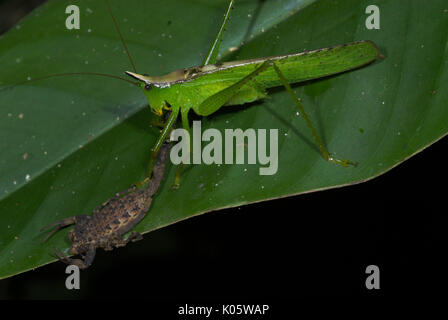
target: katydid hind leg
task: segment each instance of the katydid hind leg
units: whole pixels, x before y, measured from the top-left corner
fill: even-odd
[[[295,94],[286,78],[278,67],[273,61],[269,61],[269,64],[272,65],[284,87],[290,95],[299,110],[299,112],[303,117],[307,125],[310,130],[315,141],[321,153],[325,160],[335,163],[344,167],[351,165],[356,166],[358,163],[345,159],[339,159],[332,156],[324,145],[322,140],[311,120],[311,119],[305,110],[299,98]]]
[[[223,106],[233,97],[234,97],[243,86],[252,80],[258,75],[265,70],[270,66],[269,61],[266,61],[248,75],[234,84],[214,94],[203,101],[195,110],[197,114],[203,116],[207,116],[217,111]]]
[[[344,159],[338,159],[330,155],[323,143],[321,138],[300,101],[295,94],[284,75],[274,62],[267,59],[264,63],[247,76],[231,86],[211,96],[201,103],[197,110],[197,114],[206,116],[211,114],[218,110],[238,92],[244,85],[253,80],[262,72],[268,68],[273,67],[283,85],[288,92],[298,108],[300,113],[303,117],[312,134],[315,141],[322,155],[326,160],[345,167],[351,165],[356,165],[356,163],[352,161]]]

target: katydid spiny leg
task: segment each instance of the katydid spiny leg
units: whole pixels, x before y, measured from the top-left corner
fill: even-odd
[[[216,63],[220,49],[221,44],[226,30],[226,25],[230,18],[231,12],[234,6],[235,0],[230,0],[225,13],[224,18],[215,38],[210,47],[202,63],[203,66]],[[189,123],[188,119],[188,115],[189,109],[182,109],[181,113],[182,117],[182,121],[183,127],[189,134],[191,140],[191,132]],[[171,188],[174,189],[178,189],[180,185],[180,181],[181,177],[185,164],[181,163],[178,167],[176,173],[174,182]],[[189,149],[190,155],[192,150],[192,144],[190,140]]]
[[[192,153],[191,133],[191,129],[189,124],[188,115],[189,109],[185,109],[187,108],[181,110],[182,124],[184,129],[188,132],[188,136],[190,137],[190,141],[188,150],[189,154],[189,158]],[[180,186],[180,181],[183,170],[185,165],[184,163],[180,163],[176,171],[175,179],[171,189],[178,189]]]
[[[211,96],[201,103],[198,109],[198,113],[205,116],[213,113],[219,109],[237,93],[242,86],[256,78],[261,73],[270,67],[274,68],[280,80],[285,88],[291,96],[297,106],[312,134],[314,139],[318,146],[321,153],[325,160],[332,162],[345,167],[349,165],[356,165],[356,163],[352,161],[339,159],[332,157],[324,145],[318,133],[300,101],[296,96],[283,74],[274,61],[266,60],[256,69],[244,78],[231,86]]]
[[[300,113],[303,117],[307,125],[310,130],[315,141],[318,146],[320,151],[322,155],[327,161],[335,163],[344,167],[348,167],[346,166],[351,165],[357,166],[357,163],[346,159],[339,159],[332,157],[324,145],[321,138],[313,124],[309,116],[305,110],[299,99],[295,94],[287,80],[283,74],[274,61],[268,61],[270,65],[272,65],[283,85],[288,92],[298,108]]]
[[[144,180],[136,184],[137,187],[142,187],[150,181],[154,165],[155,160],[162,145],[171,131],[172,128],[177,119],[179,111],[179,108],[174,108],[169,115],[164,127],[161,132],[156,142],[151,151],[151,157],[146,176]]]

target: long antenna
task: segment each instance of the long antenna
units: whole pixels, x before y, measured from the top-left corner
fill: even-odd
[[[220,50],[220,46],[222,42],[224,34],[226,30],[226,26],[229,19],[230,19],[230,15],[232,10],[233,9],[235,0],[230,0],[229,3],[228,7],[225,13],[223,21],[213,42],[207,54],[202,63],[202,67],[203,66],[210,64],[215,64]]]
[[[118,76],[107,74],[92,72],[69,72],[71,73],[66,73],[54,74],[23,81],[12,85],[7,86],[3,88],[0,88],[0,91],[7,89],[13,88],[13,87],[21,85],[32,82],[48,79],[56,77],[69,76],[80,75],[84,75],[97,76],[106,77],[119,80],[125,81],[134,85],[138,86],[138,82],[135,82],[125,78]]]
[[[127,55],[129,59],[131,65],[135,73],[137,73],[134,63],[128,49],[124,39],[117,23],[115,18],[113,14],[108,0],[106,0],[107,7],[110,14],[114,23],[116,30],[120,38]]]

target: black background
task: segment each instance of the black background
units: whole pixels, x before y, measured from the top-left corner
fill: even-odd
[[[446,226],[441,220],[447,209],[444,200],[447,181],[447,168],[445,152],[448,147],[448,140],[445,138],[391,171],[371,181],[358,185],[266,202],[210,213],[181,222],[146,235],[144,240],[110,252],[98,251],[94,264],[81,274],[81,290],[66,290],[65,285],[65,264],[56,263],[0,281],[0,299],[146,298],[184,303],[194,301],[252,301],[261,303],[314,295],[401,296],[419,294],[433,294],[442,288],[444,266],[441,261],[446,252],[440,245]],[[23,14],[33,6],[35,1],[0,1],[0,33]],[[380,269],[380,290],[367,290],[365,286],[367,265],[377,265]],[[14,3],[28,6],[15,8]]]
[[[395,296],[431,294],[443,289],[444,267],[442,260],[446,250],[438,250],[447,226],[441,222],[445,212],[446,164],[445,151],[448,147],[448,140],[445,138],[386,174],[369,182],[354,186],[276,200],[210,213],[178,223],[146,235],[144,240],[110,252],[99,250],[93,265],[81,274],[81,290],[65,290],[65,264],[56,263],[0,281],[0,298],[148,298],[160,300],[174,300],[178,302],[196,300],[218,301],[225,299],[277,300],[313,295],[390,295]],[[380,290],[367,290],[365,286],[366,267],[373,264],[380,268]]]

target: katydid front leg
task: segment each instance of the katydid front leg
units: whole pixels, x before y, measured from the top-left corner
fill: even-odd
[[[173,108],[167,120],[163,129],[151,151],[151,157],[150,162],[148,168],[147,174],[144,180],[136,184],[137,187],[142,187],[150,181],[154,165],[154,162],[162,145],[166,139],[172,128],[177,119],[178,114],[179,112],[179,108]]]
[[[204,59],[202,64],[203,66],[216,63],[222,41],[226,30],[226,26],[231,14],[232,8],[233,10],[235,0],[230,0],[226,11],[221,25],[214,40],[211,45]],[[190,145],[189,152],[191,156],[192,145],[191,140],[191,132],[189,123],[188,119],[188,115],[189,109],[185,109],[183,108],[181,112],[183,128],[189,133],[190,141]],[[183,170],[185,165],[182,162],[178,167],[176,173],[175,180],[171,188],[174,189],[178,189],[180,185],[180,181]]]
[[[189,124],[188,115],[189,109],[185,108],[181,110],[182,124],[184,129],[188,132],[188,136],[190,137],[190,141],[188,150],[189,154],[188,157],[190,157],[192,152],[191,133],[191,129]],[[178,189],[180,186],[180,181],[181,177],[184,167],[184,163],[180,163],[176,171],[175,179],[171,189]]]
[[[221,46],[222,40],[226,31],[227,22],[228,22],[230,18],[230,14],[235,4],[235,0],[230,0],[223,20],[215,37],[202,63],[203,66],[210,64],[214,64],[218,58],[219,50]],[[174,182],[170,189],[178,189],[180,185],[180,179],[185,166],[182,162],[176,170],[176,177],[174,178]],[[190,125],[188,121],[188,113],[189,109],[182,109],[181,113],[182,115],[182,125],[189,135],[191,140],[191,134]],[[191,156],[191,141],[189,151]]]

